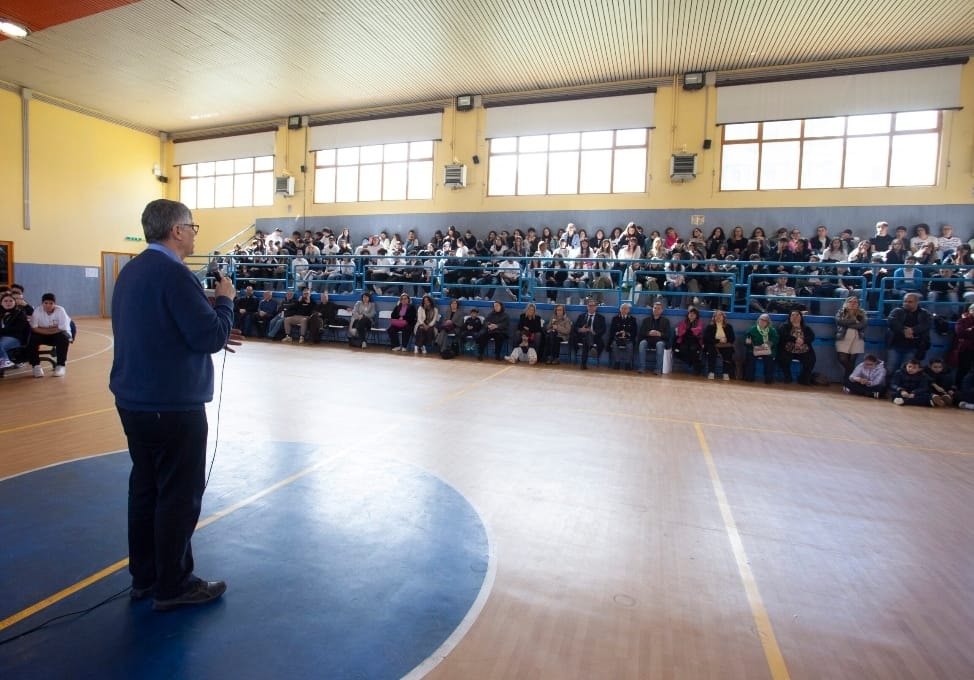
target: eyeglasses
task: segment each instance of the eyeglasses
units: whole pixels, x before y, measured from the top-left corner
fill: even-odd
[[[180,224],[176,224],[175,226],[187,227],[193,230],[194,234],[198,234],[201,225],[194,223],[182,223]]]

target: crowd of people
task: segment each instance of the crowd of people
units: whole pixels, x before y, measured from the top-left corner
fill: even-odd
[[[672,227],[648,231],[633,223],[612,230],[596,229],[591,235],[571,223],[560,229],[491,230],[482,239],[468,229],[462,233],[453,226],[422,243],[413,229],[404,237],[383,231],[355,243],[347,230],[258,234],[248,246],[237,245],[226,255],[212,254],[209,266],[233,277],[239,286],[249,283],[257,287],[305,287],[327,292],[351,292],[362,287],[378,295],[410,292],[414,298],[435,290],[449,297],[492,300],[500,290],[503,299],[526,301],[529,281],[536,301],[557,302],[562,292],[568,305],[612,288],[628,292],[631,301],[660,295],[669,307],[702,306],[725,309],[740,306],[746,296],[748,312],[788,312],[792,307],[818,313],[821,299],[858,295],[865,307],[877,310],[880,298],[891,306],[908,292],[918,293],[945,317],[956,319],[974,299],[973,240],[965,242],[945,223],[935,237],[926,223],[909,229],[879,221],[872,236],[858,239],[849,228],[834,236],[821,224],[810,238],[797,229],[779,229],[769,237],[760,226],[747,233],[738,225],[727,234],[718,226],[707,235],[697,227],[685,238]]]
[[[40,307],[36,309],[24,298],[24,287],[16,282],[9,286],[0,286],[0,371],[21,367],[26,361],[32,368],[33,377],[40,378],[46,375],[41,364],[41,347],[53,347],[54,377],[65,376],[68,352],[74,333],[71,319],[63,307],[56,303],[56,296],[52,293],[43,293]]]
[[[735,332],[723,310],[714,310],[707,321],[692,304],[674,325],[661,299],[653,302],[651,313],[634,316],[630,302],[623,302],[609,319],[603,312],[608,309],[589,297],[584,310],[572,320],[564,304],[555,304],[548,320],[542,317],[534,303],[528,303],[517,318],[497,299],[483,318],[477,306],[463,311],[460,300],[453,298],[443,313],[429,294],[417,301],[403,292],[388,315],[388,326],[378,327],[378,309],[371,292],[365,290],[352,306],[334,302],[326,291],[316,301],[307,287],[297,296],[290,290],[280,302],[267,290],[260,301],[249,285],[235,301],[235,324],[242,332],[293,343],[295,330],[299,343],[319,343],[324,328],[344,330],[351,346],[364,348],[375,333],[385,333],[392,352],[413,352],[416,356],[436,352],[445,359],[467,352],[482,362],[490,349],[496,361],[559,364],[565,349],[583,370],[606,353],[612,369],[664,374],[672,370],[673,363],[710,380],[742,379],[752,383],[760,376],[766,384],[795,382],[800,385],[827,384],[832,380],[816,372],[816,336],[801,310],[792,309],[783,323],[775,326],[769,313],[761,313],[743,335]],[[928,357],[934,315],[921,307],[919,295],[908,292],[889,316],[886,361],[865,352],[866,313],[856,296],[847,297],[835,317],[835,358],[842,369],[841,382],[846,393],[881,398],[889,393],[894,403],[974,409],[974,304],[955,323],[948,355]],[[921,367],[920,377],[914,376],[913,365]]]

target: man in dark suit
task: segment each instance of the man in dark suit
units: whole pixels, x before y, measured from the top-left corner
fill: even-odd
[[[596,352],[596,359],[601,354],[604,348],[604,338],[606,331],[606,322],[604,316],[597,312],[597,304],[595,300],[587,299],[587,311],[580,314],[573,325],[574,341],[576,345],[580,344],[582,348],[581,363],[581,369],[586,370],[590,351],[594,348]]]

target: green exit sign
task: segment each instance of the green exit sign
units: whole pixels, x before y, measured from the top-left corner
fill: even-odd
[[[130,235],[126,236],[125,235],[125,240],[128,241],[143,241],[144,239],[142,236]]]

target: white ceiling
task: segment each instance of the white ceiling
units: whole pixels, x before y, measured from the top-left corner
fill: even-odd
[[[669,77],[689,71],[732,71],[913,52],[974,54],[974,0],[523,0],[145,0],[34,32],[24,41],[0,41],[0,81],[66,101],[151,130],[178,132],[262,121],[278,121],[292,114],[315,114],[449,99],[460,93],[492,94]]]

